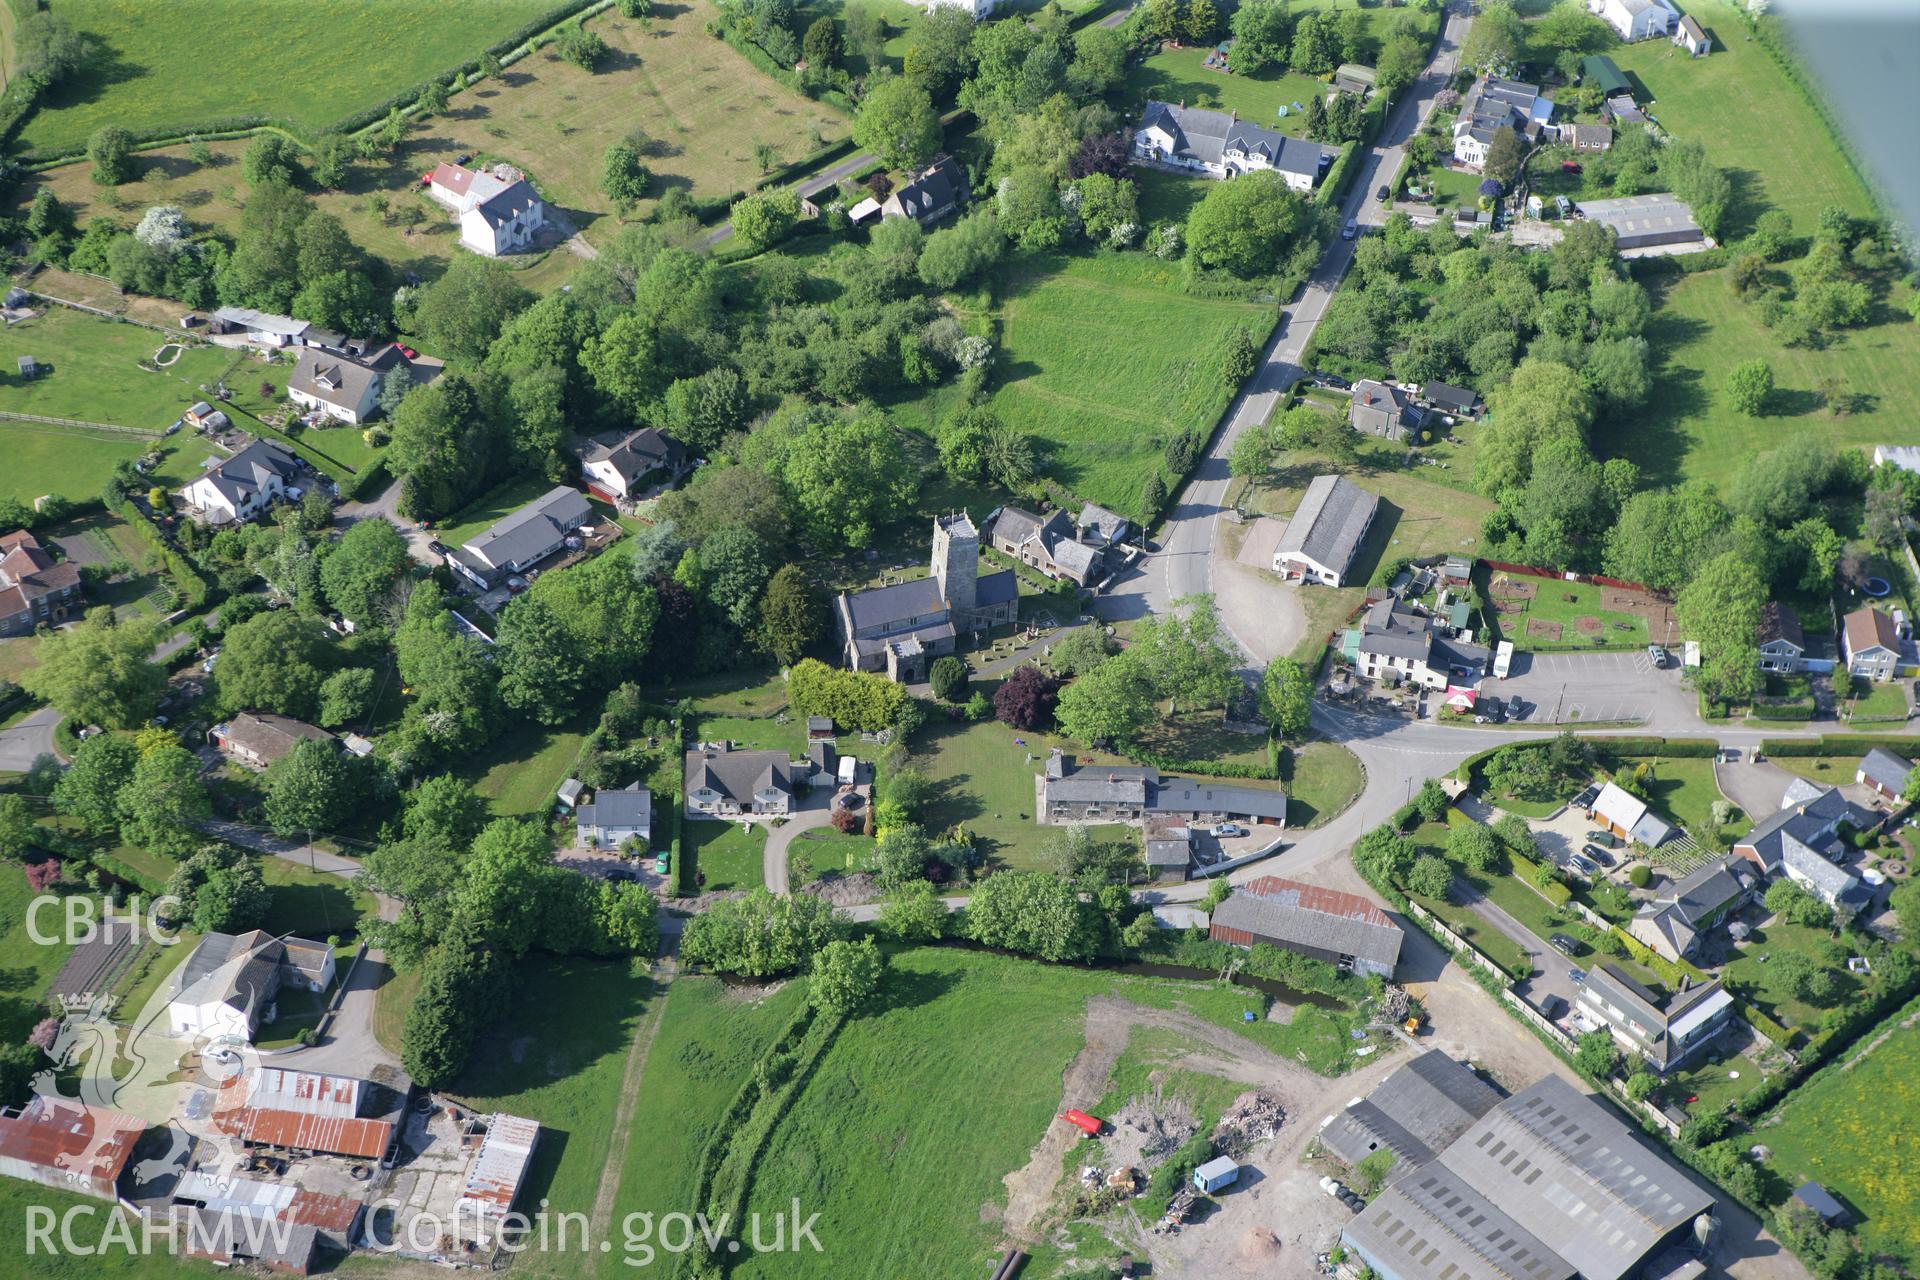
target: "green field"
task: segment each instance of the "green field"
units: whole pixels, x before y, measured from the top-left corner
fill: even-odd
[[[1827,349],[1787,348],[1731,290],[1725,270],[1649,282],[1655,307],[1646,335],[1654,354],[1655,378],[1647,409],[1636,421],[1595,428],[1596,451],[1634,460],[1648,483],[1663,485],[1700,478],[1724,487],[1749,459],[1779,447],[1789,438],[1811,438],[1839,447],[1864,447],[1908,437],[1911,418],[1906,408],[1920,395],[1920,327],[1904,317],[1910,290],[1897,284],[1890,293],[1882,322],[1862,329],[1837,331]],[[1734,364],[1759,356],[1773,368],[1777,386],[1766,416],[1754,419],[1736,411],[1725,401],[1724,386]],[[1813,391],[1817,379],[1834,377],[1864,401],[1857,411],[1838,418],[1826,411]]]
[[[1019,254],[1002,269],[997,285],[1001,328],[992,409],[1002,420],[1031,437],[1041,468],[1079,496],[1125,513],[1138,513],[1144,478],[1161,463],[1165,442],[1188,431],[1210,434],[1234,390],[1221,375],[1222,348],[1231,329],[1246,325],[1263,339],[1271,324],[1271,310],[1251,304],[1189,297],[1181,292],[1180,267],[1137,253],[1076,256]],[[930,395],[901,409],[907,423],[931,430],[953,398]],[[1142,342],[1141,334],[1178,335],[1178,341]]]
[[[137,1217],[93,1197],[69,1193],[11,1177],[0,1178],[0,1218],[9,1224],[9,1237],[19,1242],[8,1250],[20,1270],[8,1273],[23,1280],[180,1280],[183,1276],[208,1280],[234,1274],[209,1262],[172,1257],[167,1248],[167,1235],[153,1233],[151,1253],[140,1251],[141,1229]],[[88,1248],[87,1254],[42,1246],[30,1253],[25,1249],[25,1224],[29,1210],[44,1207],[59,1216],[78,1209],[72,1219],[74,1243]],[[120,1217],[109,1237],[110,1214]]]
[[[76,500],[96,498],[121,461],[136,461],[157,444],[154,438],[110,432],[0,421],[0,453],[7,461],[0,478],[0,495],[31,503],[37,497],[55,492]],[[160,446],[167,455],[152,480],[169,488],[184,485],[216,451],[193,437],[174,436]]]
[[[233,350],[214,346],[190,347],[166,369],[151,371],[138,368],[163,345],[164,336],[141,326],[98,317],[51,304],[44,314],[0,332],[0,410],[88,421],[160,432],[204,394],[202,388],[217,381],[245,356]],[[20,356],[29,356],[50,369],[27,382],[15,368]]]
[[[1149,1006],[1185,1010],[1209,1022],[1238,1030],[1243,1010],[1262,1011],[1266,998],[1238,988],[1133,978],[936,947],[896,955],[878,1008],[847,1023],[768,1145],[756,1168],[747,1210],[770,1215],[797,1196],[807,1212],[818,1210],[822,1252],[740,1258],[733,1273],[748,1277],[878,1277],[986,1274],[1001,1243],[991,1207],[1005,1203],[1004,1175],[1024,1165],[1061,1105],[1061,1073],[1083,1045],[1086,999],[1107,994]],[[1339,1069],[1348,1060],[1347,1017],[1304,1006],[1287,1027],[1265,1020],[1246,1025],[1251,1039],[1285,1055],[1298,1051],[1317,1068]]]
[[[57,975],[71,948],[63,944],[39,945],[29,935],[25,913],[34,897],[26,882],[22,867],[9,863],[0,867],[0,974],[5,974],[5,985],[0,990],[0,1041],[10,1044],[19,1043],[46,1012],[39,1003],[52,979]],[[56,909],[42,910],[39,927],[44,935],[61,932],[64,919]]]
[[[21,145],[32,150],[81,145],[99,126],[119,124],[151,130],[177,125],[183,131],[223,117],[265,114],[313,131],[343,119],[433,75],[444,73],[553,7],[549,0],[348,0],[327,7],[324,21],[285,16],[283,21],[262,21],[259,7],[241,0],[199,0],[188,9],[158,0],[62,0],[59,12],[99,47],[83,73],[55,91],[22,130]],[[217,57],[220,70],[207,67],[209,55]]]
[[[1767,206],[1785,210],[1802,233],[1812,232],[1821,208],[1838,204],[1859,217],[1872,215],[1868,193],[1800,92],[1759,43],[1751,40],[1744,22],[1728,0],[1694,0],[1685,7],[1716,39],[1711,56],[1696,60],[1664,39],[1616,45],[1607,50],[1622,71],[1652,95],[1651,114],[1668,133],[1703,144],[1711,160],[1733,176],[1738,197],[1732,229],[1739,233]]]
[[[1283,752],[1281,784],[1288,794],[1288,827],[1297,829],[1317,827],[1342,811],[1356,799],[1365,785],[1365,774],[1357,756],[1342,744],[1328,741],[1310,741]]]
[[[1920,1139],[1920,1033],[1913,1029],[1920,1004],[1909,1004],[1864,1038],[1849,1059],[1828,1068],[1790,1095],[1763,1132],[1773,1154],[1769,1164],[1793,1185],[1813,1178],[1846,1199],[1866,1217],[1860,1229],[1867,1252],[1892,1252],[1911,1266],[1920,1256],[1920,1163],[1912,1155]]]
[[[1253,74],[1227,74],[1205,68],[1203,61],[1212,48],[1165,48],[1134,67],[1128,75],[1128,87],[1136,106],[1150,100],[1236,112],[1241,119],[1296,137],[1304,136],[1306,103],[1329,92],[1327,83],[1320,78],[1269,67]]]
[[[598,714],[583,713],[565,724],[551,727],[527,721],[508,729],[468,759],[461,772],[488,802],[494,816],[545,814],[552,807],[558,787],[564,782]]]

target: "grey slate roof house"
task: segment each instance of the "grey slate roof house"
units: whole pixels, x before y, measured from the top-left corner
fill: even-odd
[[[1470,1069],[1438,1050],[1425,1051],[1390,1074],[1366,1097],[1350,1104],[1320,1129],[1319,1142],[1338,1159],[1352,1167],[1381,1148],[1394,1151],[1400,1166],[1410,1169],[1428,1163],[1502,1100],[1500,1093]]]
[[[1377,1273],[1403,1280],[1613,1280],[1637,1274],[1649,1259],[1687,1236],[1697,1216],[1712,1213],[1714,1197],[1598,1101],[1553,1074],[1491,1107],[1431,1160],[1400,1172],[1342,1232],[1342,1241]]]
[[[925,679],[932,660],[955,651],[960,635],[973,635],[1018,621],[1018,581],[1013,569],[982,575],[978,574],[980,533],[963,512],[934,517],[930,576],[853,593],[841,592],[834,601],[835,634],[847,666],[854,670],[883,671],[894,681],[915,682]]]
[[[1110,552],[1126,541],[1134,529],[1132,522],[1123,516],[1092,503],[1086,503],[1075,518],[1077,539],[1084,544],[1105,549]]]
[[[205,470],[181,491],[191,514],[199,523],[218,525],[248,521],[282,497],[300,476],[300,463],[289,449],[273,441],[256,440],[230,457]],[[224,415],[212,410],[203,421]]]
[[[1323,475],[1313,478],[1275,548],[1273,570],[1288,578],[1342,587],[1377,513],[1379,498],[1341,476]]]
[[[1165,778],[1153,767],[1077,763],[1075,757],[1056,751],[1049,755],[1040,779],[1040,801],[1036,820],[1042,823],[1113,822],[1155,825],[1236,822],[1257,826],[1285,826],[1288,797],[1279,789],[1201,784],[1178,778]]]
[[[645,479],[658,473],[668,484],[676,481],[684,474],[690,462],[688,451],[677,439],[653,427],[637,429],[621,437],[596,441],[581,460],[590,491],[610,502],[617,502],[631,497]]]
[[[1144,856],[1149,878],[1157,882],[1184,881],[1192,862],[1192,835],[1188,826],[1149,821],[1144,832]]]
[[[986,528],[993,548],[1033,567],[1049,578],[1068,580],[1081,587],[1091,586],[1106,570],[1106,551],[1111,542],[1099,529],[1099,525],[1080,526],[1063,510],[1056,509],[1043,516],[1018,507],[1002,507],[989,515]],[[1085,530],[1096,534],[1093,540],[1083,541]]]
[[[1483,164],[1493,140],[1499,130],[1506,129],[1535,136],[1551,117],[1554,105],[1551,99],[1542,96],[1538,85],[1486,76],[1475,82],[1464,94],[1452,130],[1454,158],[1464,164],[1477,167]]]
[[[1793,673],[1803,670],[1807,645],[1800,620],[1793,608],[1775,601],[1768,601],[1762,607],[1756,635],[1760,657],[1759,666],[1764,672]]]
[[[1856,782],[1869,787],[1884,797],[1897,801],[1902,797],[1906,784],[1906,780],[1913,767],[1913,762],[1883,747],[1874,747],[1862,758],[1856,772]]]
[[[1438,412],[1456,417],[1469,418],[1476,417],[1481,407],[1481,397],[1473,389],[1436,381],[1423,384],[1420,390],[1420,397],[1429,406]]]
[[[734,751],[721,744],[688,751],[685,756],[684,792],[686,812],[689,817],[725,817],[743,814],[784,815],[791,811],[793,787],[787,753],[780,751]]]
[[[965,172],[951,157],[941,156],[926,169],[890,193],[880,206],[881,217],[911,217],[924,226],[934,223],[951,213],[967,200],[968,190]]]
[[[1876,822],[1878,816],[1852,803],[1836,788],[1796,779],[1783,795],[1781,809],[1761,821],[1735,843],[1733,852],[1757,868],[1764,876],[1784,875],[1836,909],[1849,914],[1863,906],[1870,895],[1861,880],[1832,861],[1847,852],[1838,830],[1843,824],[1865,830]]]
[[[1641,1055],[1654,1071],[1664,1074],[1684,1064],[1694,1053],[1710,1042],[1731,1019],[1734,1001],[1716,979],[1691,987],[1661,999],[1610,962],[1601,961],[1590,970],[1579,994],[1579,1006],[1608,1026],[1626,1053]]]
[[[1747,899],[1750,889],[1750,874],[1741,858],[1730,855],[1703,865],[1679,881],[1663,886],[1638,910],[1628,926],[1629,934],[1669,961],[1677,962],[1695,952],[1699,939]]]
[[[1847,672],[1855,676],[1876,681],[1891,680],[1895,674],[1901,655],[1900,640],[1890,616],[1871,606],[1865,606],[1846,615],[1842,627],[1843,655]]]
[[[1425,420],[1425,412],[1415,400],[1413,393],[1396,385],[1368,379],[1354,383],[1350,408],[1350,425],[1358,432],[1396,441],[1417,440]]]
[[[618,849],[628,838],[638,838],[644,846],[650,839],[651,817],[651,794],[648,788],[637,785],[618,789],[598,789],[592,802],[576,805],[575,812],[577,837],[580,844],[591,848]]]
[[[295,403],[352,425],[362,423],[375,412],[383,376],[379,370],[357,361],[310,345],[301,350],[296,366],[287,383],[287,395]]]
[[[1458,636],[1450,618],[1413,609],[1390,595],[1371,605],[1350,645],[1357,671],[1363,678],[1395,684],[1405,681],[1438,690],[1450,685],[1472,686],[1486,673],[1492,655],[1489,649]]]
[[[1372,973],[1391,978],[1403,940],[1399,927],[1380,909],[1364,897],[1272,876],[1261,876],[1238,888],[1211,913],[1210,937],[1242,947],[1265,943],[1325,961],[1358,973]]]
[[[1332,161],[1335,151],[1248,121],[1240,121],[1236,114],[1149,100],[1135,132],[1134,152],[1142,160],[1198,171],[1218,180],[1264,169],[1280,173],[1291,189],[1310,192]]]
[[[520,573],[565,546],[565,539],[578,529],[594,523],[593,511],[586,498],[578,491],[562,484],[492,525],[487,530],[447,555],[447,564],[486,590],[508,576]]]

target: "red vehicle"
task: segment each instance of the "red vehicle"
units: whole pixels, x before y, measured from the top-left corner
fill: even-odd
[[[410,347],[402,344],[396,344],[401,354],[409,360],[416,359],[418,355],[417,351]]]
[[[1077,1109],[1070,1109],[1058,1117],[1084,1131],[1088,1136],[1097,1137],[1102,1133],[1104,1126],[1101,1120]]]
[[[1562,171],[1570,174],[1578,174],[1582,171],[1582,167],[1580,163],[1571,159],[1561,161],[1560,164]]]

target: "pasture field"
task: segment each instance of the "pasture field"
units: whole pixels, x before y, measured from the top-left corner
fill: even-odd
[[[794,1199],[821,1216],[816,1230],[824,1251],[754,1257],[742,1252],[733,1273],[754,1278],[945,1276],[984,1273],[1000,1246],[996,1208],[1005,1204],[1004,1175],[1023,1166],[1061,1107],[1061,1075],[1084,1043],[1086,1002],[1101,995],[1188,1013],[1238,1032],[1242,1011],[1264,1011],[1266,997],[1240,988],[1122,976],[951,948],[923,948],[896,954],[875,1008],[845,1024],[757,1162],[747,1209],[768,1216]],[[1266,1020],[1244,1025],[1251,1040],[1290,1057],[1297,1051],[1317,1070],[1338,1070],[1346,1064],[1348,1015],[1302,1005],[1287,1027]]]
[[[1316,740],[1283,750],[1281,757],[1281,784],[1288,794],[1288,827],[1295,829],[1316,828],[1346,809],[1365,787],[1365,774],[1357,756],[1338,742]]]
[[[97,497],[119,462],[139,460],[157,441],[150,437],[0,420],[0,454],[6,458],[5,476],[0,476],[0,495],[26,501],[55,492],[76,500]],[[151,476],[153,482],[177,488],[199,472],[201,463],[218,452],[196,438],[177,435],[161,444],[166,459]]]
[[[1230,330],[1245,325],[1263,340],[1272,324],[1272,309],[1240,302],[1189,297],[1180,291],[1179,267],[1138,253],[1072,256],[1020,254],[1003,267],[997,285],[1001,331],[991,408],[1002,420],[1031,438],[1042,469],[1080,497],[1124,513],[1138,514],[1144,479],[1162,464],[1164,443],[1185,432],[1210,433],[1235,390],[1221,374],[1224,345]],[[934,427],[930,398],[924,420],[915,421],[911,405],[904,416],[910,425]],[[1141,342],[1142,334],[1168,334],[1168,341]]]
[[[231,349],[209,345],[189,348],[163,370],[140,369],[139,362],[151,359],[165,340],[161,334],[141,326],[98,317],[50,304],[43,315],[7,328],[0,336],[0,410],[103,423],[160,432],[203,395],[202,386],[211,386],[246,356]],[[46,368],[30,381],[17,371],[18,357],[31,357]]]
[[[1731,223],[1734,233],[1744,233],[1756,215],[1770,206],[1788,212],[1800,234],[1812,233],[1821,208],[1837,204],[1857,216],[1871,216],[1873,205],[1863,184],[1833,144],[1827,128],[1764,47],[1749,38],[1746,25],[1729,0],[1695,0],[1686,7],[1715,40],[1709,57],[1696,60],[1664,39],[1614,45],[1607,50],[1622,71],[1652,94],[1651,114],[1671,135],[1703,143],[1710,159],[1734,177],[1737,199]]]
[[[384,101],[389,95],[480,55],[485,47],[554,8],[553,0],[349,0],[327,6],[324,20],[263,20],[259,7],[242,0],[199,0],[187,9],[161,0],[62,0],[59,13],[93,41],[98,51],[80,75],[55,91],[22,129],[21,145],[30,150],[81,145],[95,129],[110,123],[151,130],[177,125],[182,131],[223,116],[258,115],[285,119],[301,130],[317,130]],[[208,68],[206,59],[217,52],[219,69]]]
[[[1851,1204],[1865,1217],[1858,1229],[1868,1253],[1888,1252],[1911,1264],[1920,1257],[1920,1167],[1911,1154],[1920,1139],[1920,1032],[1914,1029],[1920,1001],[1897,1011],[1840,1063],[1829,1067],[1787,1097],[1764,1130],[1772,1167],[1795,1186],[1805,1179],[1817,1180]]]
[[[139,1240],[139,1227],[134,1216],[93,1197],[66,1192],[12,1177],[0,1178],[0,1216],[10,1223],[25,1224],[29,1212],[45,1208],[62,1219],[75,1210],[73,1243],[89,1247],[86,1254],[55,1248],[39,1248],[27,1253],[24,1232],[10,1251],[19,1270],[8,1273],[23,1280],[215,1280],[232,1274],[230,1270],[205,1261],[173,1257],[168,1251],[165,1237],[156,1233],[151,1253],[125,1243]],[[112,1224],[121,1234],[104,1236],[114,1215],[121,1220]],[[130,1223],[132,1235],[123,1234]]]
[[[1630,458],[1650,485],[1674,485],[1699,478],[1724,488],[1749,459],[1777,448],[1791,438],[1811,437],[1837,448],[1863,447],[1911,437],[1908,407],[1920,393],[1920,328],[1904,316],[1912,290],[1896,283],[1868,327],[1837,331],[1827,349],[1787,348],[1731,290],[1726,270],[1649,281],[1655,307],[1646,333],[1656,370],[1646,409],[1635,419],[1597,425],[1593,432],[1597,453]],[[1729,371],[1739,362],[1759,356],[1773,368],[1777,386],[1765,416],[1756,418],[1739,413],[1727,403],[1724,390]],[[1825,408],[1814,389],[1818,379],[1837,378],[1858,400],[1855,411],[1836,417]]]

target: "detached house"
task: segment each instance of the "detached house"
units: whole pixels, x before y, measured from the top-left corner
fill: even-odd
[[[1667,35],[1675,19],[1675,12],[1660,0],[1588,0],[1588,8],[1615,30],[1622,40],[1630,42]]]
[[[1282,534],[1274,552],[1273,569],[1287,579],[1342,587],[1378,511],[1379,498],[1342,476],[1324,475],[1313,478]]]
[[[1885,681],[1893,678],[1900,660],[1900,644],[1892,618],[1869,605],[1847,614],[1843,622],[1842,635],[1843,658],[1849,675],[1873,681]]]
[[[663,483],[672,484],[685,474],[690,462],[687,450],[679,441],[655,428],[647,427],[617,438],[596,442],[583,458],[582,465],[589,491],[609,502],[619,502],[630,498],[657,477]]]
[[[295,368],[287,383],[287,398],[304,408],[316,410],[350,425],[362,424],[376,412],[383,375],[379,370],[343,355],[332,353],[317,347],[303,347]]]
[[[629,839],[638,839],[644,847],[650,840],[651,818],[651,793],[647,787],[631,786],[626,788],[597,790],[593,801],[575,807],[576,828],[578,843],[589,848],[618,849]]]
[[[1750,873],[1741,859],[1731,856],[1708,863],[1677,882],[1670,882],[1658,890],[1639,910],[1628,925],[1629,934],[1666,959],[1675,963],[1697,951],[1699,939],[1745,901],[1750,892]]]
[[[1541,95],[1538,85],[1487,76],[1477,81],[1465,94],[1453,126],[1453,155],[1460,163],[1476,167],[1483,165],[1497,132],[1503,128],[1528,136],[1536,136],[1550,119],[1554,108],[1552,100]]]
[[[687,817],[723,818],[741,815],[785,815],[791,811],[793,790],[789,759],[783,751],[736,751],[723,744],[706,744],[685,754],[684,794]]]
[[[445,558],[447,565],[485,590],[511,575],[519,574],[565,546],[567,538],[594,523],[593,511],[583,494],[563,484],[501,520]]]
[[[1610,962],[1603,961],[1593,966],[1580,990],[1578,1006],[1604,1024],[1627,1054],[1641,1056],[1652,1070],[1663,1075],[1684,1065],[1699,1049],[1710,1043],[1731,1020],[1734,1001],[1716,980],[1685,988],[1669,997],[1658,997]]]
[[[167,1006],[170,1034],[178,1038],[228,1036],[247,1044],[270,1010],[278,993],[287,986],[323,993],[335,978],[333,951],[323,943],[292,937],[276,938],[260,929],[245,934],[209,933],[198,944],[173,979]]]
[[[1103,576],[1106,564],[1107,535],[1099,533],[1095,541],[1082,541],[1083,530],[1065,511],[1056,509],[1044,516],[1019,508],[1004,507],[989,515],[987,527],[991,546],[1005,554],[1038,570],[1047,577],[1067,580],[1085,588]]]
[[[1795,673],[1804,670],[1806,646],[1804,632],[1796,612],[1788,606],[1770,600],[1762,608],[1756,636],[1760,656],[1759,665],[1762,671],[1781,673]]]
[[[1847,800],[1836,788],[1796,778],[1783,793],[1780,810],[1760,822],[1734,845],[1734,852],[1767,876],[1785,876],[1837,910],[1850,914],[1864,904],[1870,895],[1858,878],[1835,862],[1846,855],[1847,847],[1841,835],[1841,826],[1865,829],[1872,825],[1877,816]]]
[[[882,217],[911,217],[925,227],[948,216],[966,202],[968,191],[965,173],[951,157],[942,156],[926,169],[890,193],[878,208]]]
[[[62,622],[82,600],[82,584],[78,565],[67,561],[55,562],[31,532],[19,530],[0,538],[0,637],[31,634],[39,625]]]
[[[1417,442],[1425,420],[1425,412],[1417,402],[1412,391],[1393,384],[1362,379],[1353,386],[1350,410],[1350,424],[1356,431],[1398,442],[1411,439]]]
[[[285,715],[249,712],[240,713],[227,722],[215,725],[209,732],[209,738],[220,751],[238,763],[255,770],[264,770],[291,752],[301,740],[334,742],[336,736],[321,728]]]
[[[1492,652],[1461,637],[1448,616],[1420,612],[1389,595],[1370,606],[1357,631],[1349,631],[1341,644],[1362,677],[1395,686],[1404,682],[1435,690],[1456,686],[1472,687],[1486,673]]]
[[[1238,119],[1237,113],[1227,113],[1149,100],[1135,132],[1134,153],[1139,159],[1194,171],[1218,180],[1258,171],[1278,172],[1295,191],[1311,192],[1337,153],[1317,144]]]
[[[288,496],[300,473],[300,466],[293,452],[272,441],[256,440],[239,452],[213,466],[181,490],[190,514],[198,523],[217,526],[245,522],[266,511],[276,501]]]
[[[473,170],[454,163],[441,163],[423,180],[430,196],[455,214],[460,228],[461,244],[484,257],[523,251],[531,247],[540,229],[546,225],[546,207],[531,185],[512,166],[498,165],[491,170]]]

